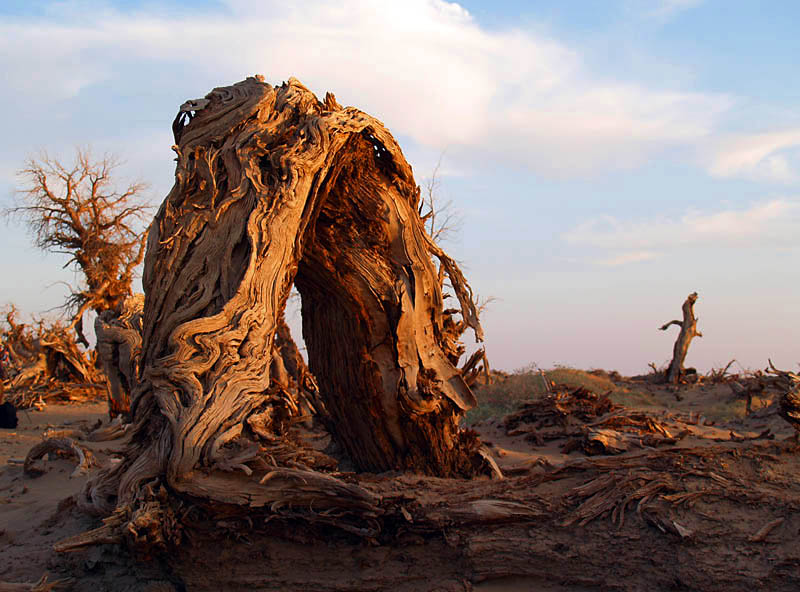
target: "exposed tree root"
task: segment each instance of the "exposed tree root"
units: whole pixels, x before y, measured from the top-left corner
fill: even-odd
[[[78,460],[78,464],[70,477],[84,476],[88,473],[89,469],[96,464],[93,455],[89,450],[82,447],[69,438],[49,438],[31,448],[26,457],[24,463],[24,471],[26,475],[35,477],[41,475],[44,471],[36,466],[34,462],[42,458],[45,454],[58,453],[64,453],[73,456]]]
[[[32,583],[22,583],[0,582],[0,592],[47,592],[64,588],[65,590],[70,581],[68,580],[59,580],[48,583],[46,574],[38,582]]]

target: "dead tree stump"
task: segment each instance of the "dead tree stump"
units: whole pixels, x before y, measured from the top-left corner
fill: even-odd
[[[456,263],[429,239],[418,211],[419,189],[396,141],[380,122],[357,109],[341,107],[330,93],[323,103],[294,78],[278,88],[251,78],[183,105],[173,125],[177,163],[174,186],[157,213],[149,234],[143,279],[145,291],[140,369],[132,400],[133,432],[126,459],[87,487],[82,502],[104,513],[124,507],[132,525],[159,489],[211,503],[258,508],[275,502],[275,485],[259,483],[285,455],[269,448],[282,434],[279,410],[293,405],[280,369],[298,358],[286,349],[282,315],[293,283],[302,296],[303,327],[311,371],[316,378],[333,435],[359,471],[402,470],[444,477],[468,477],[489,470],[477,436],[457,424],[476,400],[453,361],[459,344],[445,338],[443,280],[447,276],[460,305],[461,318],[482,337],[472,293]],[[315,509],[353,503],[339,494],[339,485],[309,498]],[[291,489],[279,492],[284,503],[292,503]]]
[[[666,380],[668,383],[677,384],[680,380],[684,372],[683,365],[691,342],[694,337],[702,337],[702,333],[696,330],[697,319],[694,315],[693,307],[698,297],[697,293],[693,292],[687,298],[682,307],[683,316],[683,320],[673,320],[660,327],[660,330],[664,331],[672,325],[678,325],[681,329],[673,348],[673,357],[666,374]]]

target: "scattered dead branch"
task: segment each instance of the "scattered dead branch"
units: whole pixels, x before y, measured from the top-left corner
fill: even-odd
[[[29,326],[16,323],[14,308],[6,317],[6,327],[2,336],[12,354],[16,373],[4,382],[5,398],[18,409],[41,406],[52,400],[84,401],[101,396],[105,388],[103,376],[95,366],[94,352],[81,351],[71,334],[58,324],[48,325],[41,321]]]
[[[752,536],[749,539],[750,542],[761,542],[765,541],[767,537],[773,530],[781,525],[785,522],[785,518],[781,517],[767,523]]]
[[[547,441],[582,434],[581,427],[602,416],[618,408],[606,396],[600,396],[582,387],[571,389],[562,385],[555,385],[551,393],[540,399],[523,404],[519,410],[506,416],[503,421],[507,434],[512,435],[525,434],[526,440],[542,445]]]
[[[103,426],[99,420],[95,426],[81,425],[78,427],[62,426],[58,427],[52,427],[45,430],[42,435],[44,439],[54,438],[59,439],[68,438],[73,440],[98,442],[103,441],[111,441],[122,437],[126,434],[130,424],[123,423],[119,415],[107,425]]]
[[[675,418],[670,420],[658,419],[647,413],[627,410],[620,410],[586,426],[582,431],[581,436],[565,443],[563,450],[567,452],[578,449],[589,455],[606,454],[620,454],[634,449],[651,448],[675,444],[689,433],[684,424]]]
[[[712,368],[707,376],[702,377],[702,382],[714,384],[736,380],[736,376],[728,375],[728,371],[733,364],[736,363],[736,359],[731,359],[724,367],[716,368]]]
[[[782,395],[779,404],[779,415],[789,423],[800,434],[800,375],[792,372],[778,370],[769,359],[769,368],[765,371],[777,378],[777,382],[782,391]]]

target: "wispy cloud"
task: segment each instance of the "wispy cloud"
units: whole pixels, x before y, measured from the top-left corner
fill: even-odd
[[[773,247],[800,246],[796,231],[800,224],[800,198],[783,198],[756,203],[745,209],[729,209],[712,212],[689,211],[678,219],[664,217],[645,220],[621,220],[612,216],[606,216],[584,222],[564,234],[562,238],[570,245],[607,249],[615,254],[606,259],[595,260],[597,264],[616,265],[652,259],[660,253],[682,247],[750,247],[754,246]]]
[[[647,261],[658,257],[657,253],[650,251],[633,251],[631,252],[623,253],[610,257],[596,260],[597,265],[610,266],[618,266]]]
[[[333,90],[342,103],[355,104],[384,120],[392,130],[435,150],[450,147],[450,153],[464,161],[492,158],[525,166],[544,174],[561,175],[632,167],[670,147],[686,145],[707,137],[719,115],[729,107],[731,98],[718,94],[653,88],[629,80],[598,78],[585,66],[579,49],[526,30],[484,30],[461,6],[439,0],[411,0],[400,3],[377,3],[365,0],[311,1],[298,5],[275,0],[257,3],[228,0],[226,13],[205,13],[195,10],[191,16],[85,10],[43,22],[7,21],[0,26],[0,61],[6,73],[6,99],[0,98],[9,113],[13,103],[35,111],[64,99],[99,100],[112,84],[117,89],[149,89],[150,95],[175,96],[176,107],[195,83],[199,94],[209,91],[207,80],[226,84],[255,73],[264,73],[268,81],[279,82],[293,75],[318,92]]]
[[[728,136],[719,138],[707,152],[705,158],[710,174],[719,177],[741,177],[759,180],[786,182],[795,182],[799,179],[798,170],[800,166],[797,150],[800,146],[800,127],[786,130],[755,134]]]
[[[681,12],[699,5],[704,0],[656,0],[649,3],[648,16],[662,20],[669,20]]]

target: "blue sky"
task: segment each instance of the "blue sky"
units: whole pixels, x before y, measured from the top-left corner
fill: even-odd
[[[438,0],[303,2],[225,0],[185,2],[11,2],[0,3],[0,59],[6,92],[0,97],[0,118],[7,140],[0,145],[0,198],[10,203],[18,169],[28,155],[42,149],[69,159],[75,145],[116,153],[127,162],[120,174],[149,181],[151,202],[159,203],[172,183],[171,122],[181,102],[258,72],[276,84],[293,75],[320,95],[332,90],[342,104],[354,105],[381,119],[399,139],[421,185],[442,156],[439,193],[463,214],[463,229],[446,246],[463,264],[476,292],[495,299],[484,317],[487,348],[495,367],[512,369],[531,363],[613,368],[632,374],[669,360],[674,337],[655,328],[678,315],[687,293],[698,290],[697,312],[704,337],[693,344],[687,362],[705,370],[735,358],[746,368],[764,367],[768,358],[793,369],[800,359],[800,313],[794,296],[800,287],[797,231],[800,221],[800,88],[796,71],[800,4],[786,1],[619,0],[562,2],[443,2]],[[14,302],[26,313],[39,313],[60,304],[72,276],[59,257],[34,251],[24,230],[11,223],[2,231],[4,278],[0,302]]]

